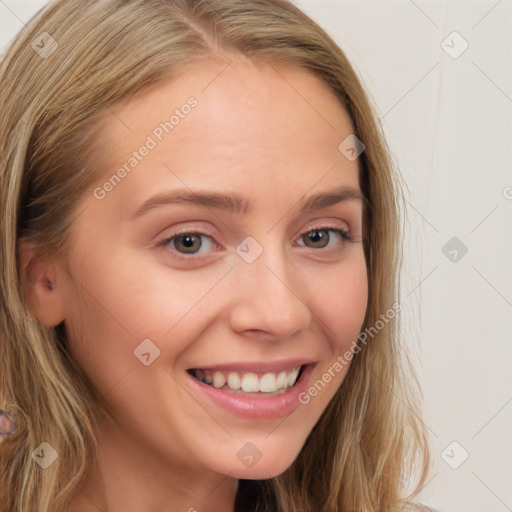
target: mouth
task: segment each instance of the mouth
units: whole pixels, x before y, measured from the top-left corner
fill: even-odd
[[[203,399],[231,415],[251,421],[256,420],[273,420],[283,418],[295,412],[302,404],[300,397],[306,391],[314,376],[318,361],[314,362],[301,360],[279,361],[225,363],[214,366],[190,368],[186,371],[192,392],[197,395],[200,403],[205,403],[204,407],[209,406]]]
[[[274,372],[260,372],[237,370],[227,370],[205,369],[197,368],[186,370],[192,377],[209,386],[220,390],[250,396],[269,396],[283,394],[295,387],[301,379],[304,373],[305,368],[310,365],[305,364]]]

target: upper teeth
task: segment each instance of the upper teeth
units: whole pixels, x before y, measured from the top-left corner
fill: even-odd
[[[221,388],[227,385],[227,388],[236,391],[240,390],[247,393],[256,392],[261,392],[274,393],[281,389],[285,389],[294,385],[297,379],[301,366],[298,366],[292,370],[275,373],[270,372],[259,375],[253,372],[226,372],[206,370],[194,370],[194,375],[200,380],[217,388]]]

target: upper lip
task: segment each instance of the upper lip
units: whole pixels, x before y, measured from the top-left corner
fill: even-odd
[[[259,373],[272,372],[277,372],[285,370],[289,370],[301,366],[314,363],[315,361],[300,359],[289,359],[287,360],[254,362],[256,361],[222,363],[218,364],[210,364],[194,366],[189,370],[196,369],[215,371],[250,371]]]

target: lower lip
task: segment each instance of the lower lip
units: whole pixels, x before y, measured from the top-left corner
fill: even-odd
[[[283,393],[275,395],[266,395],[258,396],[241,394],[216,388],[202,382],[191,375],[187,371],[187,376],[199,392],[207,396],[212,402],[230,412],[242,417],[261,420],[282,418],[288,416],[300,405],[299,397],[308,387],[312,372],[316,364],[309,364],[304,367],[300,380],[294,386]]]

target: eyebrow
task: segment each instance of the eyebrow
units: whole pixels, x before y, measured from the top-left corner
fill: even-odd
[[[213,191],[192,191],[189,189],[176,189],[174,190],[160,193],[150,198],[143,203],[132,216],[133,219],[143,216],[156,209],[175,204],[185,204],[198,205],[217,210],[222,210],[238,214],[247,214],[251,209],[250,203],[244,198],[236,194],[226,194]],[[349,200],[361,200],[366,206],[367,200],[359,189],[347,187],[341,187],[328,191],[308,196],[305,200],[301,201],[300,211],[302,213],[324,208],[330,206]]]

